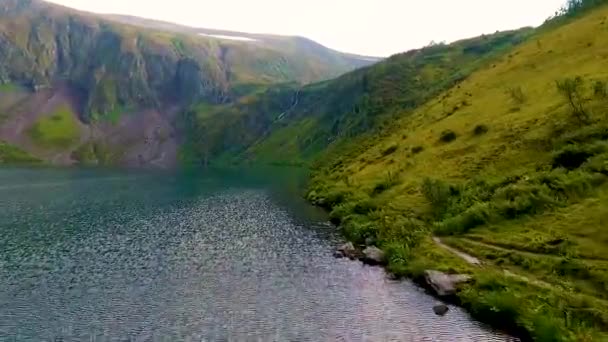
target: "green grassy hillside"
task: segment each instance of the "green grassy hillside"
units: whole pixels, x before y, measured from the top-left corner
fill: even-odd
[[[21,165],[26,164],[40,164],[41,160],[32,156],[31,155],[15,146],[8,144],[4,142],[0,141],[0,165],[6,165],[17,164]]]
[[[540,28],[524,42],[412,110],[399,110],[392,121],[378,133],[359,137],[355,143],[334,144],[318,163],[308,196],[310,200],[331,210],[331,216],[348,238],[359,243],[372,242],[388,252],[389,269],[399,275],[418,277],[427,269],[474,274],[475,283],[462,288],[459,299],[475,316],[502,326],[519,326],[538,341],[608,341],[608,258],[607,251],[608,207],[608,74],[605,67],[608,60],[608,9],[602,1],[576,2],[567,12]],[[444,243],[481,259],[482,266],[470,265],[435,242],[433,236],[440,238]]]
[[[193,109],[203,118],[199,125],[206,127],[195,136],[204,137],[204,152],[213,157],[228,160],[270,161],[288,163],[306,163],[319,156],[328,146],[340,141],[346,141],[363,133],[373,131],[392,121],[394,117],[414,108],[466,78],[475,70],[486,65],[492,58],[520,43],[532,33],[532,29],[522,29],[515,31],[498,33],[458,42],[448,45],[436,45],[394,56],[374,66],[358,70],[333,80],[302,87],[296,85],[275,87],[255,93],[233,104],[213,108]],[[225,132],[227,127],[231,127],[231,136],[222,135],[218,138],[210,137],[204,132],[213,131]],[[454,103],[450,110],[455,110],[469,103]]]

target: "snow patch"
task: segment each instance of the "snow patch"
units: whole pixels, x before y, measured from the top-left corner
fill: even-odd
[[[227,35],[211,34],[199,33],[199,35],[209,37],[221,39],[233,40],[242,41],[248,41],[252,42],[257,41],[256,39],[248,38],[249,37],[235,36]]]

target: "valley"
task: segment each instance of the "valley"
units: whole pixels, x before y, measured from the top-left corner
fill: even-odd
[[[119,15],[94,15],[35,1],[4,0],[0,12],[0,163],[66,166],[108,166],[197,170],[226,170],[273,165],[311,173],[304,196],[311,204],[324,209],[340,234],[360,253],[368,246],[381,249],[386,269],[395,278],[409,278],[423,285],[430,270],[465,277],[471,281],[460,285],[454,295],[440,299],[463,307],[475,318],[528,341],[608,341],[608,234],[608,47],[608,2],[601,0],[571,0],[541,26],[497,32],[450,43],[437,43],[382,59],[337,52],[304,38],[194,28],[159,21]]]

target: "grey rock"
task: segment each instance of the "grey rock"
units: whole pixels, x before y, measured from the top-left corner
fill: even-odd
[[[443,304],[438,304],[440,305],[435,305],[433,308],[434,313],[437,315],[442,316],[446,315],[449,310],[449,307]]]
[[[379,248],[375,247],[371,246],[373,247],[367,247],[363,252],[364,257],[363,255],[362,261],[367,264],[372,265],[381,265],[385,264],[385,253],[381,250]]]
[[[357,250],[351,242],[349,242],[344,244],[337,249],[337,253],[338,252],[342,253],[344,257],[347,257],[351,259],[356,259],[358,252]]]
[[[428,285],[433,289],[438,296],[442,297],[454,295],[456,292],[458,285],[472,281],[472,277],[468,275],[456,274],[448,274],[441,272],[433,270],[426,270],[425,273],[425,280]]]
[[[337,258],[343,258],[346,256],[342,253],[344,252],[339,251],[335,251],[333,254],[334,257]]]

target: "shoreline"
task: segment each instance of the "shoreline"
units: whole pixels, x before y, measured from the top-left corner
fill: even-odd
[[[360,245],[354,245],[356,250],[350,255],[346,254],[340,249],[345,246],[339,246],[333,256],[337,258],[345,258],[374,267],[382,267],[388,276],[395,280],[407,280],[424,290],[425,294],[431,296],[443,304],[453,305],[463,309],[469,315],[471,319],[487,325],[491,329],[504,333],[522,342],[530,342],[534,340],[529,330],[514,321],[506,321],[502,318],[499,320],[492,319],[491,316],[480,314],[476,315],[474,310],[459,295],[460,290],[467,285],[459,286],[454,294],[444,295],[440,295],[436,289],[431,285],[424,274],[396,274],[391,271],[388,261],[375,263],[367,261],[362,250],[365,248],[376,246]],[[475,278],[471,275],[472,279],[468,286],[474,286]],[[341,232],[341,226],[334,223],[333,226]],[[354,244],[354,242],[347,239],[344,240],[349,244]],[[470,263],[472,265],[480,266],[480,264]],[[341,236],[345,238],[344,234],[340,232]],[[457,249],[454,249],[450,252],[454,253]],[[336,253],[343,253],[337,257]]]

